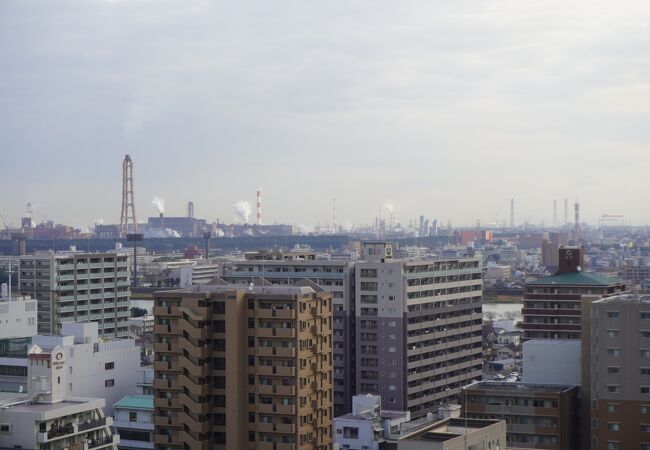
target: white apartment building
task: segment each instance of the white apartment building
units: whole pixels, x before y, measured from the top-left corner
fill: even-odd
[[[119,436],[113,436],[111,431],[112,419],[104,415],[105,400],[101,398],[72,397],[67,395],[66,390],[68,361],[65,350],[58,345],[49,352],[44,352],[37,346],[32,346],[27,357],[29,378],[28,394],[0,393],[0,448],[17,448],[29,450],[93,450],[116,449],[119,442]]]
[[[112,414],[112,405],[125,396],[135,394],[137,389],[134,384],[140,364],[140,350],[133,339],[122,339],[105,342],[99,341],[96,323],[63,323],[63,336],[45,336],[37,335],[32,338],[32,343],[45,353],[55,348],[62,348],[67,360],[65,394],[72,397],[85,397],[102,398],[106,400],[106,414]],[[1,362],[4,366],[25,367],[29,364],[27,358],[3,358]],[[20,378],[21,383],[16,390],[27,391],[29,378]],[[0,376],[0,383],[7,381],[7,377]],[[15,382],[15,376],[11,379]]]

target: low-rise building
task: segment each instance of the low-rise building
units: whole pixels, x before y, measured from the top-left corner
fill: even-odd
[[[463,403],[464,414],[473,419],[498,419],[507,421],[507,445],[512,447],[533,448],[553,450],[575,450],[578,446],[579,429],[578,424],[578,386],[532,384],[513,382],[478,382],[464,388]]]
[[[154,321],[154,315],[146,315],[139,317],[131,317],[129,320],[129,330],[132,336],[141,336],[147,333],[153,333]]]
[[[67,381],[65,385],[66,395],[73,397],[83,397],[102,398],[106,400],[106,413],[111,414],[113,404],[126,395],[134,394],[136,390],[133,381],[140,366],[140,350],[133,339],[121,339],[105,342],[99,341],[97,324],[92,322],[80,323],[71,322],[63,324],[63,335],[47,336],[36,335],[32,339],[32,344],[38,346],[44,353],[54,348],[62,348],[67,358]],[[28,359],[24,358],[2,358],[0,363],[4,368],[15,366],[21,375],[0,375],[0,384],[11,382],[16,384],[12,390],[23,391],[27,389],[29,381],[26,371]]]
[[[30,450],[87,450],[116,449],[119,442],[119,436],[113,436],[111,431],[112,419],[104,415],[105,399],[99,398],[67,397],[65,386],[68,374],[67,356],[65,350],[58,345],[49,352],[44,352],[37,346],[32,346],[28,356],[28,392],[24,394],[5,394],[0,397],[0,448],[18,448]]]
[[[496,450],[505,449],[506,441],[506,423],[502,420],[488,420],[461,418],[448,418],[418,429],[402,437],[398,441],[397,450],[439,450],[490,449]]]
[[[120,441],[119,450],[126,450],[153,449],[154,417],[153,395],[135,395],[124,397],[114,405],[114,427],[115,433],[120,435]]]
[[[364,450],[380,450],[381,445],[389,441],[392,433],[399,433],[400,425],[409,421],[411,417],[409,411],[389,411],[381,409],[381,397],[376,395],[368,394],[355,396],[352,400],[353,409],[351,413],[334,418],[333,423],[334,432],[333,437],[335,449]]]
[[[9,356],[16,351],[16,347],[23,349],[20,354],[25,356],[26,348],[22,348],[29,342],[24,342],[24,338],[29,338],[37,334],[37,327],[36,323],[37,311],[37,302],[28,296],[20,296],[16,297],[2,296],[0,300],[0,356]]]

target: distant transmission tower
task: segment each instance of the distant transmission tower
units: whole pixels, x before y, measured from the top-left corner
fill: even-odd
[[[123,168],[122,198],[120,228],[120,234],[123,238],[129,231],[128,227],[129,217],[133,223],[133,233],[137,233],[137,225],[134,201],[133,178],[133,164],[130,155],[126,154],[124,159],[122,168]],[[131,211],[131,215],[129,216],[129,207]]]

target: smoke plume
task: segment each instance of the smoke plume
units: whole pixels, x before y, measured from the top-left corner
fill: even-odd
[[[234,210],[239,220],[244,223],[248,223],[251,215],[251,207],[248,201],[241,200],[233,205]]]
[[[165,206],[164,199],[156,196],[152,201],[152,203],[156,208],[159,214],[163,214],[165,209]]]

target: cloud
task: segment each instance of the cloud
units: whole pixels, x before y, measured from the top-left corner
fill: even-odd
[[[29,1],[4,1],[0,16],[0,88],[7,93],[0,102],[0,146],[17,150],[14,170],[1,183],[24,186],[24,172],[34,176],[23,195],[40,196],[65,220],[78,223],[96,216],[116,221],[118,196],[98,194],[119,191],[121,158],[125,152],[134,154],[137,198],[150,198],[167,183],[175,188],[166,198],[170,212],[181,212],[190,197],[208,219],[231,217],[232,203],[243,197],[252,200],[256,186],[265,186],[265,215],[270,220],[313,223],[327,220],[329,212],[318,206],[337,192],[341,214],[356,222],[369,222],[386,198],[393,198],[405,218],[428,214],[466,224],[477,217],[507,216],[509,197],[521,198],[521,213],[540,220],[551,213],[539,213],[556,198],[580,196],[586,219],[595,220],[604,210],[621,212],[637,221],[650,222],[650,213],[638,209],[641,192],[647,192],[650,88],[650,38],[647,33],[650,8],[647,2],[519,2],[514,0],[441,2],[238,2],[178,0],[102,1],[61,0],[55,7]],[[102,198],[85,211],[63,203],[50,187],[52,183],[84,200]],[[90,187],[82,192],[52,174],[74,172],[75,182]],[[7,204],[7,212],[17,216],[26,199],[18,198]],[[607,186],[624,184],[640,194],[622,196]]]

